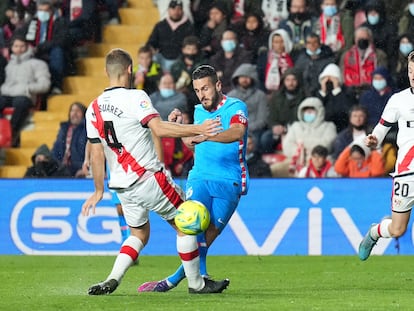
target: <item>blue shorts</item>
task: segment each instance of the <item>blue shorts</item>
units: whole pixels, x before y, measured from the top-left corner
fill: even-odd
[[[235,182],[230,180],[218,181],[209,181],[197,179],[188,179],[186,187],[186,200],[195,200],[204,204],[210,212],[210,220],[215,226],[221,232],[227,224],[236,209],[240,199],[241,189],[241,184]]]
[[[110,191],[112,196],[111,200],[112,204],[116,206],[117,205],[121,204],[121,203],[116,192],[114,191]]]

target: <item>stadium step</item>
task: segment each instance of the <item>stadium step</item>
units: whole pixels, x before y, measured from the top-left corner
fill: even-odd
[[[73,102],[78,101],[88,106],[90,102],[100,94],[107,85],[107,80],[104,74],[104,58],[109,51],[114,48],[121,48],[130,53],[136,64],[137,51],[147,40],[155,23],[159,21],[159,12],[152,0],[128,0],[128,6],[120,9],[121,25],[106,25],[103,29],[103,43],[88,43],[86,57],[77,60],[78,70],[78,76],[65,77],[63,89],[65,94],[50,96],[47,103],[47,111],[37,111],[32,115],[33,126],[21,132],[21,147],[6,150],[6,165],[0,167],[0,178],[21,178],[31,163],[31,157],[35,149],[45,142],[50,149],[56,139],[59,123],[67,120],[69,107]]]
[[[54,141],[55,141],[57,136],[57,132],[55,131],[50,131],[38,130],[34,129],[32,130],[23,131],[21,132],[20,143],[20,148],[27,148],[29,147],[36,148],[43,144],[46,144],[50,149],[53,145]]]
[[[156,8],[153,3],[153,0],[128,0],[128,8],[136,8],[146,10],[150,10],[154,8]]]
[[[55,112],[43,111],[38,111],[34,113],[32,117],[32,121],[34,122],[34,127],[36,127],[36,123],[39,122],[58,122],[67,121],[68,117],[68,112],[67,110],[63,111],[64,110]]]
[[[137,25],[142,26],[153,25],[159,21],[159,16],[158,11],[156,7],[152,10],[147,10],[131,8],[121,8],[119,11],[120,17],[123,25]]]
[[[131,56],[134,60],[136,59],[139,47],[145,44],[146,40],[141,41],[143,42],[135,43],[106,43],[94,44],[90,46],[89,50],[89,54],[93,57],[105,57],[107,53],[111,50],[115,48],[121,48],[127,51]]]
[[[149,25],[144,25],[140,26],[136,25],[109,25],[103,28],[103,42],[112,43],[133,43],[138,44],[142,42],[146,42],[153,27],[150,23]]]
[[[65,79],[63,89],[65,94],[81,94],[86,91],[91,92],[96,94],[100,94],[108,85],[107,79],[103,77],[85,76],[75,76],[71,77],[68,77]]]
[[[3,178],[22,178],[24,175],[27,169],[27,166],[23,165],[5,165],[0,167],[0,176]]]
[[[78,59],[76,63],[77,69],[80,75],[97,76],[101,77],[105,75],[105,58],[103,57],[87,57],[89,58],[84,58]]]
[[[10,148],[6,150],[6,160],[5,164],[8,165],[22,165],[27,167],[32,165],[31,157],[33,155],[37,148],[31,147],[27,147],[29,148]]]
[[[71,104],[75,102],[79,102],[87,106],[98,94],[94,93],[84,92],[80,94],[64,94],[56,96],[53,96],[48,99],[48,103],[47,112],[66,112],[67,117],[69,110]]]

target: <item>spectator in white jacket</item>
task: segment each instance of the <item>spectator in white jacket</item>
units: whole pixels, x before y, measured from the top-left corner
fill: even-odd
[[[325,109],[320,99],[315,97],[308,97],[302,101],[298,108],[298,121],[293,122],[287,131],[286,135],[282,141],[282,151],[286,158],[283,162],[273,164],[271,168],[273,177],[282,177],[293,176],[299,172],[308,162],[311,156],[311,152],[314,147],[318,145],[326,147],[331,154],[333,141],[337,135],[336,127],[333,122],[325,121]]]
[[[0,114],[7,107],[13,107],[14,109],[11,119],[12,133],[13,133],[12,142],[13,147],[19,147],[19,132],[29,114],[30,110],[34,105],[38,95],[45,94],[49,91],[51,83],[51,78],[47,63],[39,59],[34,58],[32,49],[25,40],[24,37],[16,36],[11,40],[11,57],[5,69],[5,82],[1,85],[0,108]]]

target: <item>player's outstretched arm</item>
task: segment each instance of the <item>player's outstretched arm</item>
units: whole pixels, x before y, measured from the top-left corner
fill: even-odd
[[[95,210],[96,206],[102,198],[104,193],[104,187],[105,165],[105,158],[102,143],[91,143],[90,148],[91,158],[93,158],[92,165],[92,173],[95,187],[95,191],[89,199],[85,201],[85,202],[82,206],[82,215],[87,216],[89,215],[89,211],[92,210],[92,214],[95,214]]]
[[[230,125],[230,128],[217,134],[217,135],[210,137],[206,137],[206,139],[205,140],[218,142],[225,143],[230,143],[242,140],[246,130],[246,126],[242,124],[238,123]]]
[[[193,124],[182,124],[166,121],[162,121],[160,117],[152,118],[148,123],[149,128],[159,137],[174,137],[172,138],[185,137],[199,135],[201,134],[207,136],[214,136],[218,134],[222,129],[220,121],[216,120],[207,120],[200,124],[195,125]]]

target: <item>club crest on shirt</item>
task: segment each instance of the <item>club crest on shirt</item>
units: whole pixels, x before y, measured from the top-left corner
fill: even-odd
[[[192,187],[189,187],[186,192],[186,200],[187,200],[192,196],[193,192],[193,191]]]
[[[236,113],[237,116],[238,114],[240,122],[243,124],[247,123],[247,119],[245,115],[244,111],[240,110],[239,109]]]

